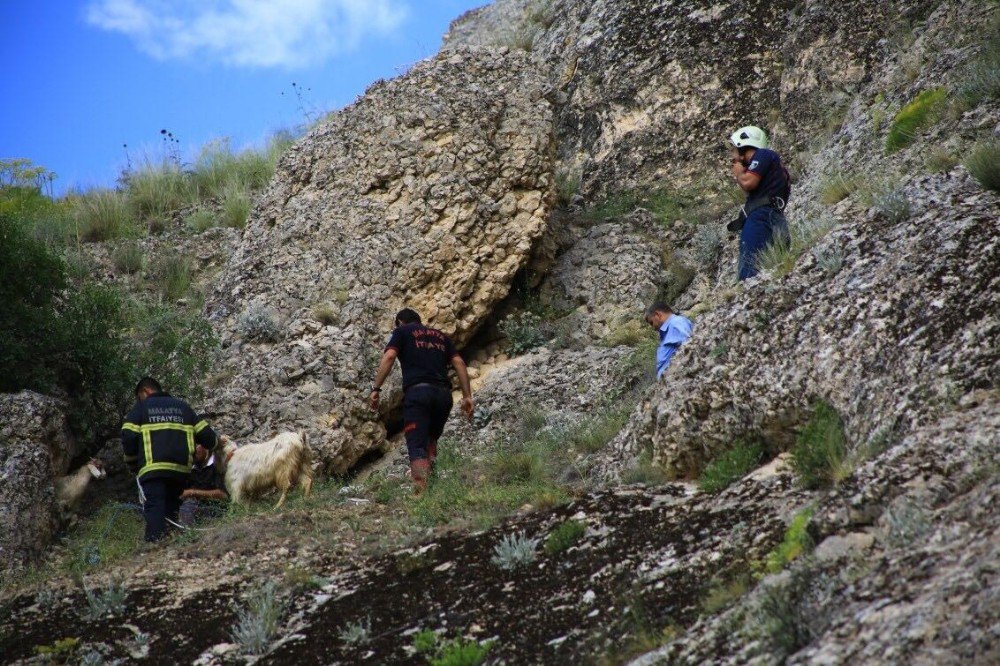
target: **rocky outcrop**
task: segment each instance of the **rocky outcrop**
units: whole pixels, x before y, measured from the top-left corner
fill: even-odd
[[[79,452],[60,404],[57,400],[27,391],[0,395],[0,523],[4,526],[0,533],[0,569],[7,570],[40,557],[50,542],[59,524],[53,479],[67,472],[72,460]]]
[[[215,394],[212,409],[221,415],[222,428],[239,437],[261,437],[277,429],[306,428],[325,470],[343,472],[368,450],[382,446],[384,427],[364,409],[363,396],[396,310],[405,305],[416,308],[429,323],[452,335],[459,346],[470,339],[494,305],[506,296],[516,273],[524,266],[545,228],[552,187],[552,107],[545,97],[546,85],[523,55],[492,50],[458,50],[419,64],[404,77],[374,85],[357,103],[323,121],[286,154],[271,185],[254,210],[240,246],[223,273],[207,308],[229,350],[226,371],[234,376]],[[266,335],[247,336],[246,317],[253,313]]]

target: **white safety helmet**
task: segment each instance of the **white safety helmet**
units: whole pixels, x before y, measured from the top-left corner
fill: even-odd
[[[768,144],[768,139],[766,134],[761,128],[754,126],[745,126],[735,131],[731,136],[731,142],[737,148],[751,147],[754,148],[767,148]]]

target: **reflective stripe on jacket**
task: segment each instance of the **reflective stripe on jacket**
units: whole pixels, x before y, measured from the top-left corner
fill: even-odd
[[[126,417],[122,427],[121,437],[125,459],[133,468],[138,467],[138,478],[169,478],[188,477],[192,466],[195,445],[200,444],[211,450],[216,444],[216,435],[206,421],[198,417],[190,406],[182,400],[164,393],[159,393],[150,396],[135,405]]]

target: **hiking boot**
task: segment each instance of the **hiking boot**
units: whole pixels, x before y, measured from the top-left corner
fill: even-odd
[[[430,469],[430,462],[426,459],[412,460],[410,464],[411,475],[414,485],[415,495],[419,495],[424,492],[427,488]]]

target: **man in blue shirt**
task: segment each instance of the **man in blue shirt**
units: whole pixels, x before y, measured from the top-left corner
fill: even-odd
[[[656,371],[658,380],[662,377],[669,365],[673,356],[681,345],[690,337],[692,330],[692,323],[689,319],[673,313],[670,307],[659,301],[652,304],[646,311],[645,318],[648,324],[658,331],[660,340],[656,355]]]
[[[733,147],[732,164],[732,174],[738,185],[747,195],[747,199],[741,211],[740,219],[734,222],[735,227],[730,227],[731,231],[741,230],[740,241],[738,279],[742,281],[758,274],[758,254],[774,241],[785,243],[789,241],[788,227],[783,211],[789,197],[791,188],[789,175],[777,153],[767,148],[768,140],[763,130],[754,126],[748,126],[735,131],[731,137]]]

